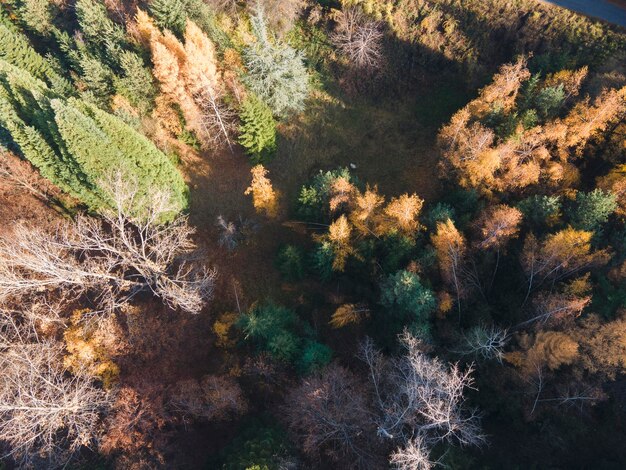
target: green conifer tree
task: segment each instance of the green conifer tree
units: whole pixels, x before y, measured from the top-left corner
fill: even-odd
[[[113,73],[109,68],[97,59],[88,55],[84,55],[80,60],[81,72],[81,78],[86,87],[86,91],[82,93],[82,97],[87,101],[95,104],[104,109],[109,109],[109,103],[113,90]]]
[[[69,92],[69,82],[63,79],[44,58],[34,50],[27,38],[16,30],[7,26],[3,21],[0,25],[0,58],[13,65],[28,72],[34,77],[43,81],[51,85],[61,86],[60,92],[65,94]]]
[[[185,208],[187,200],[187,191],[184,181],[172,162],[147,139],[118,118],[101,110],[96,106],[74,98],[67,100],[49,90],[46,85],[26,72],[0,59],[0,126],[24,156],[40,170],[42,175],[95,211],[110,207],[111,200],[99,184],[112,176],[114,171],[120,170],[124,177],[136,183],[138,193],[134,216],[141,216],[145,208],[142,202],[155,191],[166,191],[172,196],[173,211],[179,212]]]
[[[115,67],[119,62],[122,51],[127,45],[124,29],[112,21],[109,17],[106,8],[102,2],[98,2],[94,0],[77,0],[75,9],[78,21],[84,38],[92,52],[96,54],[101,61]]]
[[[122,76],[115,79],[115,87],[117,92],[127,98],[132,105],[138,108],[142,112],[146,113],[153,108],[156,91],[152,74],[145,65],[142,58],[138,55],[129,51],[125,51],[121,54],[120,63],[122,71]]]
[[[185,29],[187,16],[186,10],[187,6],[185,0],[151,0],[149,4],[149,11],[155,22],[161,29],[168,29],[182,38]]]
[[[240,116],[241,122],[239,139],[239,143],[243,146],[247,153],[252,159],[254,163],[260,163],[265,162],[273,156],[276,150],[276,123],[274,120],[271,109],[255,95],[249,95],[242,104]]]

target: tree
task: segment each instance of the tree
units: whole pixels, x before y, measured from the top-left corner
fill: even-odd
[[[530,222],[536,227],[545,227],[546,225],[550,225],[558,219],[560,215],[561,205],[560,196],[534,195],[521,201],[517,206],[524,215],[524,219]]]
[[[154,74],[161,86],[161,91],[169,101],[179,107],[188,129],[193,131],[205,146],[211,143],[218,144],[225,142],[230,146],[230,133],[233,127],[233,113],[223,100],[225,92],[220,71],[218,71],[214,45],[194,22],[187,20],[184,30],[184,45],[167,29],[163,34],[155,27],[150,17],[139,9],[137,16],[138,28],[143,39],[150,46],[154,67]]]
[[[381,25],[376,21],[368,20],[361,9],[352,7],[340,11],[337,16],[337,28],[330,38],[335,45],[349,61],[351,65],[355,66],[359,69],[367,71],[377,71],[382,65],[383,60],[382,41],[384,36],[381,29]]]
[[[268,352],[277,359],[289,363],[296,362],[301,346],[301,339],[293,331],[294,327],[298,324],[298,320],[293,311],[283,307],[269,303],[264,305],[254,305],[249,312],[241,316],[239,324],[246,338],[256,342],[260,349]]]
[[[302,186],[299,194],[297,212],[299,217],[306,221],[315,222],[329,222],[332,220],[331,203],[331,199],[339,194],[332,188],[337,188],[336,181],[340,179],[344,180],[343,187],[346,187],[345,182],[352,184],[353,180],[347,167],[324,172],[320,170],[313,178],[311,184]]]
[[[333,262],[332,267],[334,271],[343,272],[345,268],[346,262],[349,256],[355,253],[351,240],[352,230],[350,223],[345,215],[342,215],[329,226],[328,234],[323,237],[324,240],[328,242],[333,252]]]
[[[415,320],[422,322],[428,321],[428,317],[436,309],[436,300],[431,290],[424,287],[421,283],[419,278],[416,274],[402,270],[388,277],[381,286],[381,303],[386,307],[403,315],[409,314]]]
[[[248,2],[249,7],[254,8],[254,5],[261,4],[264,11],[272,13],[267,20],[272,31],[277,32],[281,37],[291,29],[296,21],[297,21],[306,5],[305,0],[259,0]],[[224,0],[213,0],[219,2],[224,3]]]
[[[565,100],[566,96],[563,83],[558,85],[550,87],[546,87],[538,92],[534,99],[534,107],[542,118],[545,119],[552,117],[559,109]]]
[[[626,370],[626,314],[625,310],[619,310],[614,320],[607,322],[603,322],[598,315],[590,315],[582,321],[582,327],[575,333],[581,355],[581,362],[584,369],[591,373],[613,379]]]
[[[127,45],[125,33],[124,29],[115,23],[109,18],[108,13],[104,4],[93,0],[78,0],[76,3],[76,15],[84,38],[92,48],[93,52],[97,54],[99,60],[111,66],[118,66],[122,51]]]
[[[499,250],[504,247],[509,240],[517,236],[522,218],[522,214],[520,210],[504,205],[498,205],[490,207],[482,213],[476,223],[478,229],[480,234],[480,239],[477,245],[482,249],[494,249]]]
[[[116,166],[135,186],[135,207],[128,206],[129,215],[140,217],[145,204],[150,204],[150,193],[155,191],[160,192],[169,192],[172,213],[178,212],[187,205],[186,186],[180,174],[174,167],[171,161],[152,142],[119,119],[97,108],[72,99],[67,103],[57,100],[51,100],[51,106],[55,113],[55,121],[67,149],[96,184],[111,177],[112,165]]]
[[[272,110],[276,116],[283,117],[292,112],[301,111],[304,107],[304,102],[308,94],[308,82],[309,78],[300,53],[288,45],[279,43],[273,45],[268,37],[263,10],[260,6],[251,18],[253,32],[257,41],[244,49],[243,56],[247,72],[245,80],[251,91],[260,97]]]
[[[460,352],[465,355],[471,355],[484,360],[496,359],[501,363],[504,356],[503,351],[508,341],[509,337],[508,330],[499,328],[494,325],[488,327],[484,325],[480,325],[470,329],[468,332],[463,334],[463,340]]]
[[[453,286],[456,293],[459,315],[461,310],[460,300],[464,294],[464,288],[461,277],[462,269],[466,247],[465,239],[457,229],[449,218],[446,222],[438,222],[435,234],[431,237],[431,241],[435,249],[442,277],[446,283]]]
[[[103,109],[110,109],[109,103],[113,89],[113,75],[111,70],[103,64],[100,60],[89,56],[85,55],[80,58],[81,78],[87,90],[80,95],[87,101],[93,103]]]
[[[580,155],[591,138],[603,131],[613,122],[618,119],[626,111],[626,87],[619,89],[604,90],[592,103],[588,97],[575,105],[564,120],[561,126],[557,122],[551,130],[554,134],[558,149],[564,154],[571,150]]]
[[[116,91],[127,98],[133,106],[137,107],[141,112],[147,112],[153,108],[156,91],[152,75],[146,67],[142,58],[133,52],[125,51],[121,54],[120,61],[120,66],[124,75],[114,80]]]
[[[616,202],[617,206],[615,212],[622,217],[626,216],[626,178],[624,178],[626,171],[626,165],[617,165],[605,176],[599,179],[599,187],[615,195]]]
[[[186,6],[187,1],[181,0],[150,0],[149,5],[149,12],[155,19],[156,23],[160,28],[170,30],[181,37],[185,29],[187,19]]]
[[[369,315],[370,310],[366,305],[344,304],[339,306],[333,314],[329,323],[334,328],[341,328],[351,324],[357,324]]]
[[[269,425],[253,420],[249,420],[241,427],[242,431],[224,450],[224,459],[223,470],[229,470],[285,468],[295,468],[298,464],[289,467],[291,446],[287,439],[286,432],[283,428],[276,425],[273,421]]]
[[[437,463],[430,460],[430,451],[423,438],[419,437],[409,440],[404,447],[398,447],[390,456],[389,462],[394,465],[397,470],[431,470]]]
[[[591,302],[591,296],[579,296],[566,291],[565,293],[542,293],[534,300],[533,304],[535,309],[536,315],[521,324],[524,325],[534,322],[538,322],[551,325],[564,323],[580,315],[585,308]]]
[[[615,195],[610,192],[606,192],[601,189],[596,189],[588,193],[580,192],[576,193],[576,206],[570,213],[571,222],[574,227],[581,230],[594,231],[598,230],[601,226],[607,222],[609,217],[617,209],[617,199]]]
[[[0,339],[1,348],[0,355],[0,439],[10,446],[9,455],[22,467],[50,468],[67,464],[71,457],[84,446],[90,445],[97,436],[101,413],[107,410],[110,405],[110,396],[95,386],[91,377],[83,370],[69,372],[62,367],[62,349],[55,343],[40,338],[31,326],[18,327],[13,312],[2,312]]]
[[[176,384],[170,400],[170,406],[177,412],[194,419],[201,419],[211,421],[227,420],[245,413],[248,406],[240,386],[234,378],[227,376],[205,375],[201,380],[189,379],[181,381]]]
[[[591,246],[592,232],[576,230],[569,227],[547,237],[541,242],[532,234],[527,235],[521,257],[521,261],[528,278],[528,296],[536,283],[540,283],[548,279],[553,281],[557,281],[571,276],[591,267],[605,263],[610,255],[603,249],[592,253]]]
[[[279,271],[287,280],[296,281],[300,280],[304,277],[305,271],[304,256],[301,249],[293,245],[286,245],[280,249],[277,257],[276,264]]]
[[[250,186],[245,191],[244,195],[252,195],[254,208],[258,211],[265,214],[271,218],[277,217],[278,213],[278,198],[279,194],[273,189],[271,182],[267,176],[268,171],[260,163],[251,169],[252,179]]]
[[[25,0],[20,6],[19,11],[19,15],[24,22],[27,28],[44,36],[49,34],[53,27],[53,6],[46,0]]]
[[[214,45],[200,29],[196,24],[188,20],[185,28],[184,39],[185,59],[181,66],[182,75],[185,81],[188,92],[198,104],[203,114],[201,119],[202,135],[206,141],[217,143],[226,142],[231,148],[230,133],[233,127],[233,113],[223,102],[224,90],[221,73],[218,71]]]
[[[377,188],[368,186],[364,192],[357,191],[352,201],[352,209],[350,215],[350,220],[356,229],[363,235],[381,233],[381,215],[380,210],[384,202],[384,197],[378,194]]]
[[[406,351],[398,358],[386,358],[375,349],[370,339],[362,345],[360,356],[369,369],[373,392],[373,401],[376,412],[375,419],[378,436],[400,447],[393,455],[396,460],[415,459],[419,455],[417,451],[429,453],[435,443],[444,442],[479,446],[486,442],[480,428],[480,413],[467,407],[464,392],[473,385],[472,368],[462,371],[457,365],[447,366],[438,359],[429,357],[420,350],[420,341],[406,332],[400,339]]]
[[[323,368],[331,362],[333,355],[332,349],[327,345],[311,340],[307,340],[304,344],[297,366],[298,371],[304,376],[306,376]]]
[[[111,196],[115,202],[116,211],[105,212],[100,219],[80,215],[72,222],[61,223],[54,231],[47,231],[24,225],[15,226],[9,238],[0,238],[0,299],[23,298],[43,292],[56,292],[62,299],[64,294],[74,296],[89,295],[102,311],[110,311],[129,301],[140,292],[151,292],[171,307],[198,314],[212,294],[215,272],[190,261],[194,245],[190,238],[193,232],[186,219],[180,215],[166,224],[161,222],[173,212],[166,193],[153,193],[149,211],[140,219],[129,215],[129,209],[136,205],[137,190],[118,177],[112,184]]]
[[[399,197],[392,199],[384,209],[385,214],[392,219],[392,226],[397,228],[406,234],[412,235],[419,229],[418,217],[423,205],[423,200],[415,194],[410,195],[404,194]]]
[[[241,124],[239,130],[239,142],[244,148],[246,152],[251,158],[253,162],[258,163],[266,162],[273,157],[277,147],[276,140],[276,123],[273,117],[271,109],[257,97],[254,95],[248,95],[242,104],[240,114]]]
[[[144,208],[141,197],[154,192],[170,191],[171,202],[175,212],[182,210],[187,204],[187,189],[183,179],[171,160],[165,155],[149,140],[118,118],[94,106],[73,98],[66,100],[53,93],[41,82],[24,72],[0,61],[0,76],[5,77],[0,84],[0,107],[2,111],[0,125],[8,131],[11,139],[25,157],[50,181],[95,211],[111,209],[111,201],[100,184],[111,177],[114,167],[123,172],[125,177],[136,182],[138,193],[133,215],[138,215]]]
[[[246,338],[257,341],[261,344],[268,342],[282,332],[293,328],[297,323],[297,318],[292,310],[271,303],[263,304],[255,304],[248,312],[242,315],[239,322],[239,326],[242,330]]]
[[[288,429],[301,443],[304,453],[312,457],[326,455],[334,461],[353,465],[358,462],[362,467],[372,463],[375,445],[373,424],[370,419],[370,412],[367,398],[363,392],[365,387],[352,372],[336,364],[331,364],[327,368],[304,380],[288,394],[284,411]]]
[[[30,74],[35,78],[44,82],[56,91],[64,95],[71,95],[73,91],[70,82],[59,75],[45,58],[38,54],[32,46],[26,37],[15,28],[8,27],[6,23],[0,21],[0,59],[13,66],[24,70]]]

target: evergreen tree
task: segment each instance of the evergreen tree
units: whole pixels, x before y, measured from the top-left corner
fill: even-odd
[[[155,22],[161,29],[167,29],[178,35],[181,38],[185,29],[187,17],[186,9],[187,5],[185,0],[151,0],[149,4],[149,11]]]
[[[103,178],[111,171],[111,167],[122,170],[123,174],[130,178],[136,179],[139,193],[139,201],[150,196],[156,189],[170,192],[173,204],[179,211],[186,207],[187,189],[183,179],[170,160],[148,139],[133,129],[118,118],[95,107],[71,98],[70,103],[83,113],[86,118],[91,119],[100,131],[104,134],[108,147],[115,151],[110,158],[115,158],[117,162],[100,157],[93,160],[94,172]],[[138,214],[143,207],[137,207]],[[91,126],[81,119],[86,124],[88,130]],[[108,151],[103,150],[103,156]]]
[[[561,206],[560,197],[558,196],[534,195],[523,200],[518,205],[518,207],[523,214],[525,220],[529,221],[535,228],[538,228],[555,221],[560,216]]]
[[[335,259],[335,253],[332,246],[329,242],[325,241],[318,245],[317,249],[312,253],[312,264],[313,268],[317,273],[319,277],[322,281],[328,281],[332,278],[334,270],[333,271],[333,266]]]
[[[108,109],[111,96],[113,93],[113,75],[112,71],[97,59],[86,55],[81,58],[80,64],[81,68],[81,78],[85,85],[87,90],[81,94],[85,100],[93,103],[104,109]]]
[[[243,56],[248,72],[246,82],[250,89],[266,102],[276,116],[284,117],[292,112],[304,110],[304,102],[308,95],[309,78],[301,54],[291,47],[285,44],[272,44],[268,37],[263,11],[260,7],[251,19],[253,30],[257,40],[255,43],[245,48]]]
[[[45,82],[64,94],[70,94],[71,88],[68,81],[59,76],[49,63],[40,55],[33,48],[26,37],[13,28],[6,25],[5,22],[0,22],[0,58],[8,63],[26,71],[36,78]],[[0,11],[0,16],[4,15]]]
[[[436,302],[433,294],[431,290],[424,287],[421,283],[419,277],[415,274],[404,270],[400,270],[386,279],[381,287],[381,304],[389,309],[393,312],[400,315],[409,315],[415,320],[426,320],[436,307]]]
[[[578,192],[576,196],[576,205],[570,212],[571,221],[575,228],[588,231],[595,231],[608,221],[609,216],[616,210],[617,206],[616,196],[610,192],[606,192],[600,189],[596,189],[588,193],[582,192]]]
[[[140,216],[144,208],[141,198],[159,190],[166,191],[171,195],[174,211],[181,211],[186,205],[186,187],[182,178],[170,160],[147,139],[116,117],[101,110],[95,106],[73,98],[65,100],[48,89],[45,84],[23,71],[0,59],[0,126],[10,135],[13,142],[27,159],[41,171],[42,175],[95,211],[111,206],[108,198],[98,185],[119,170],[123,176],[136,182],[138,197],[134,215]]]
[[[272,115],[272,110],[255,95],[249,95],[245,100],[242,105],[240,116],[241,122],[239,139],[239,143],[243,146],[247,153],[252,159],[254,163],[263,163],[270,159],[274,154],[276,150],[276,124]]]
[[[292,245],[286,245],[279,251],[276,263],[277,267],[280,272],[287,280],[296,281],[301,279],[304,277],[305,269],[302,250],[296,246]]]
[[[90,47],[98,56],[100,60],[112,66],[116,66],[120,58],[121,53],[126,45],[125,33],[123,28],[115,23],[109,18],[107,10],[103,3],[92,0],[77,0],[75,9],[78,21],[85,40]]]
[[[330,216],[328,206],[333,183],[339,179],[343,179],[349,183],[355,183],[354,179],[347,168],[341,168],[336,170],[326,171],[320,171],[313,179],[309,186],[306,185],[302,187],[298,198],[297,215],[303,220],[313,222],[329,222]]]
[[[120,65],[123,73],[121,77],[115,79],[115,87],[117,92],[127,98],[131,104],[143,112],[147,112],[153,108],[154,101],[156,94],[156,90],[152,74],[145,65],[142,58],[133,52],[125,51],[121,54],[120,61]]]
[[[186,0],[186,12],[188,17],[201,28],[203,32],[207,34],[212,41],[218,45],[221,50],[234,47],[232,41],[228,35],[219,27],[215,12],[204,0]]]
[[[307,375],[321,369],[330,363],[332,356],[332,351],[328,346],[315,341],[306,341],[302,354],[299,360],[298,369],[302,375]]]
[[[54,4],[48,0],[23,0],[18,10],[21,20],[28,29],[44,36],[48,35],[53,28],[52,19],[52,9]]]
[[[562,105],[565,100],[565,95],[564,86],[561,84],[554,87],[547,87],[541,90],[534,99],[534,105],[539,115],[544,119],[552,118]]]

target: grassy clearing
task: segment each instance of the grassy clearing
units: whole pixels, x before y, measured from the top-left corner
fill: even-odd
[[[402,99],[396,99],[378,102],[361,97],[344,100],[320,93],[313,99],[306,113],[281,128],[281,140],[277,157],[268,167],[280,189],[292,200],[296,197],[299,186],[319,169],[329,169],[354,164],[357,168],[352,172],[363,181],[377,184],[383,194],[390,196],[414,191],[427,200],[433,200],[440,186],[437,180],[437,154],[434,146],[438,127],[461,105],[467,101],[467,94],[444,84],[428,92]]]

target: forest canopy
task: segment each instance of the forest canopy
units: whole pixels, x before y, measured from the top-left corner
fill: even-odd
[[[110,468],[123,470],[173,468],[250,470],[331,469],[623,468],[626,366],[626,29],[536,0],[3,0],[0,4],[0,282],[0,469]]]

